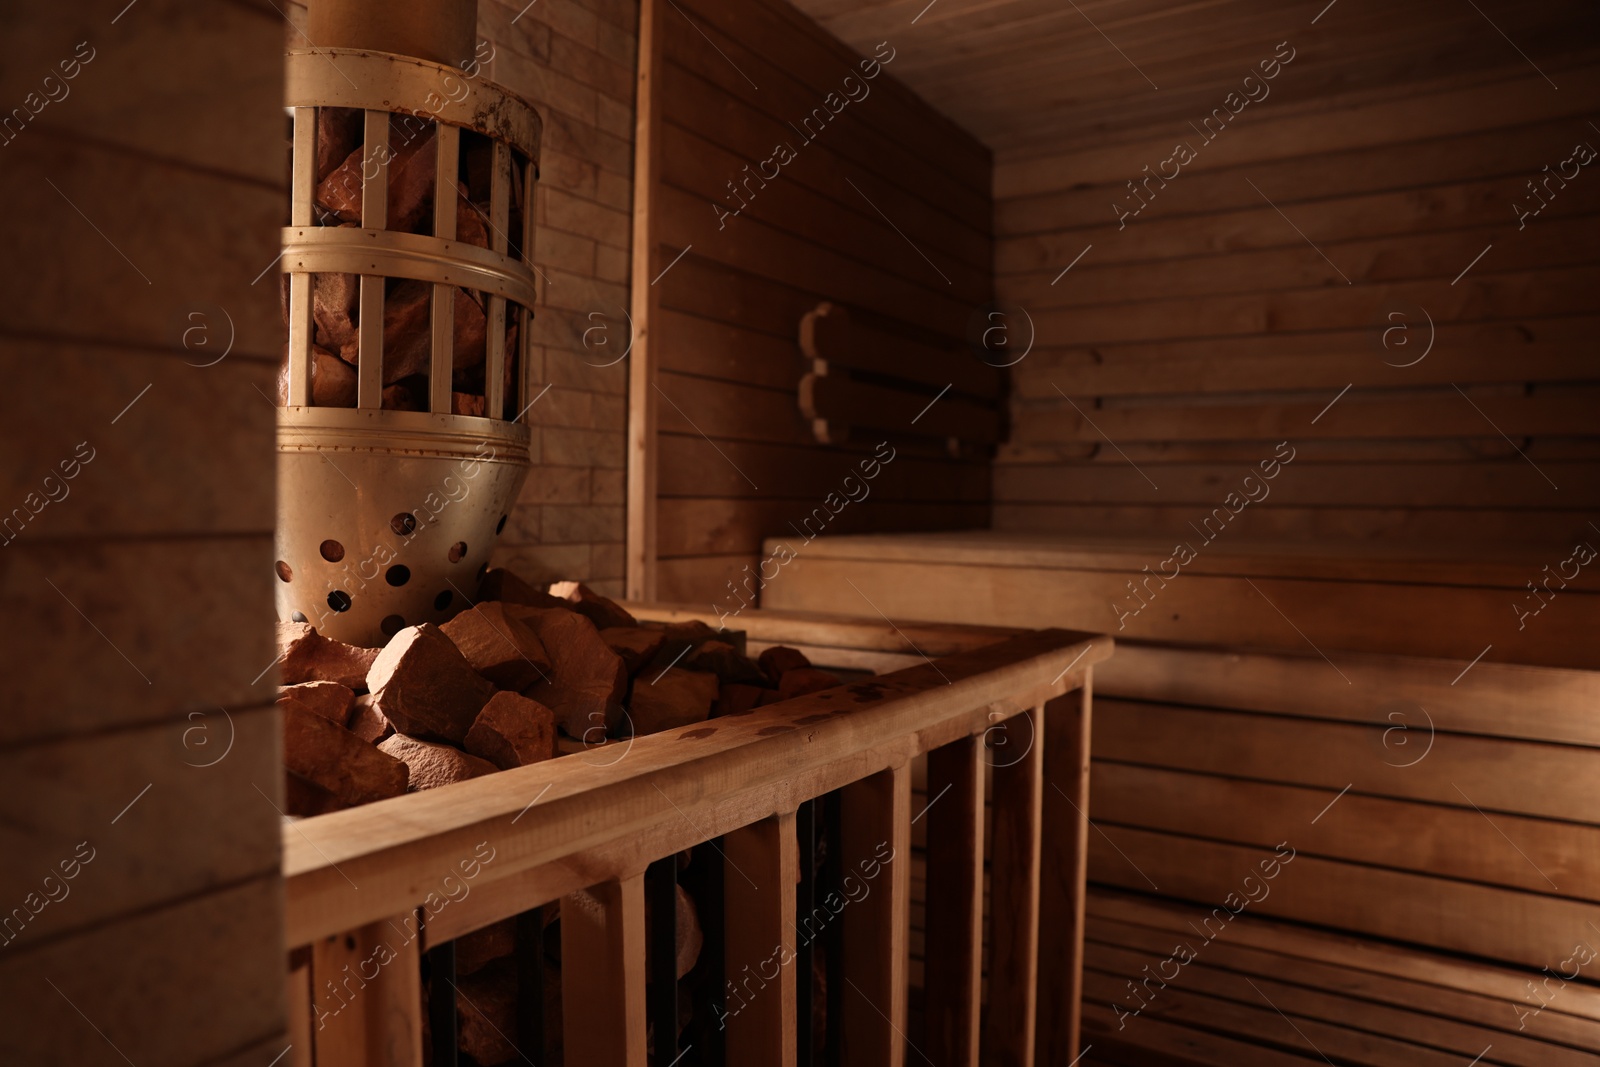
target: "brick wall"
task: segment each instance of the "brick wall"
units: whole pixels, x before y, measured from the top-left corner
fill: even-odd
[[[627,361],[606,366],[627,343],[627,323],[634,88],[637,5],[626,0],[537,0],[533,3],[480,0],[479,34],[496,48],[487,76],[521,94],[540,111],[544,126],[535,247],[541,297],[535,320],[534,390],[551,387],[529,412],[536,431],[534,468],[494,559],[529,579],[579,578],[610,594],[622,593]]]

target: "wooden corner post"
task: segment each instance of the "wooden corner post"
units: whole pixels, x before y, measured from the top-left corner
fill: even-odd
[[[656,595],[657,427],[655,328],[660,291],[653,285],[659,223],[654,204],[660,175],[661,85],[664,58],[663,0],[641,0],[636,98],[631,281],[632,337],[629,351],[625,586],[629,599],[654,600]]]
[[[1089,832],[1090,742],[1093,668],[1085,670],[1081,688],[1048,703],[1044,713],[1050,725],[1043,738],[1045,786],[1042,801],[1043,835],[1040,880],[1041,908],[1038,942],[1051,948],[1039,960],[1038,995],[1041,1008],[1037,1037],[1037,1064],[1072,1063],[1079,1055],[1086,896],[1087,849]]]

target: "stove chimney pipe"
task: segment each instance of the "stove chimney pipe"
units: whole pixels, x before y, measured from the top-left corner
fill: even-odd
[[[460,68],[474,58],[477,15],[477,0],[311,0],[306,35],[316,48],[344,48],[388,52]]]

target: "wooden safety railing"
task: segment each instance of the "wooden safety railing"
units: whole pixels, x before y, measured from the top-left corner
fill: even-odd
[[[519,915],[519,941],[536,953],[544,928],[537,909],[560,905],[562,1031],[568,1066],[721,1063],[732,1067],[829,1063],[897,1067],[911,1055],[941,1065],[1072,1063],[1078,1055],[1078,1010],[1084,907],[1091,673],[1113,651],[1110,638],[1071,632],[878,623],[801,613],[746,612],[739,620],[753,651],[777,643],[804,648],[818,665],[890,672],[830,690],[435,790],[285,824],[284,841],[292,1063],[318,1067],[422,1065],[425,1015],[436,1067],[455,1064],[454,938]],[[709,842],[724,863],[720,908],[703,908],[707,951],[719,950],[725,978],[761,971],[760,988],[744,985],[738,1011],[716,1004],[718,1049],[679,1049],[671,924],[677,853]],[[862,872],[871,889],[839,906],[827,961],[827,1045],[818,1048],[811,1022],[811,956],[797,941],[798,922],[829,889],[799,857],[824,822],[831,826],[829,869]],[[912,822],[928,819],[924,1033],[907,1034]],[[528,1063],[545,1066],[538,956],[522,973],[517,1032],[502,1035]],[[929,754],[928,806],[913,812],[910,762]],[[1031,721],[999,759],[992,734],[1021,714]],[[646,992],[646,896],[653,900],[653,965],[662,972]],[[630,604],[638,617],[679,620],[704,616],[673,608]],[[991,924],[984,919],[986,836]]]

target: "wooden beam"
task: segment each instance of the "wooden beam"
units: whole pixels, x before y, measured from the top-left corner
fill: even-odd
[[[644,878],[643,873],[606,883],[566,896],[561,903],[563,1038],[567,1062],[622,1067],[643,1067],[647,1064],[645,983]]]
[[[1075,626],[1137,639],[1306,652],[1314,646],[1328,654],[1324,666],[1337,683],[1341,651],[1394,652],[1459,661],[1464,669],[1480,651],[1485,662],[1515,662],[1572,668],[1600,666],[1600,650],[1584,637],[1600,614],[1600,597],[1576,588],[1562,591],[1534,624],[1519,630],[1512,606],[1518,602],[1515,588],[1494,587],[1482,579],[1458,586],[1424,581],[1344,581],[1205,573],[1227,558],[1251,567],[1274,568],[1264,557],[1204,556],[1205,541],[1196,534],[1188,542],[1203,550],[1194,568],[1158,590],[1160,567],[1172,565],[1173,549],[1157,550],[1127,567],[1025,565],[1014,553],[1008,565],[977,566],[929,551],[922,559],[892,559],[892,543],[879,550],[857,547],[858,558],[830,558],[822,537],[784,567],[785,578],[762,590],[766,604],[788,610],[855,604],[866,614],[874,607],[893,618],[961,618],[978,623]],[[1153,603],[1130,590],[1137,579],[1142,593],[1155,593]],[[1511,569],[1484,564],[1480,574]],[[841,537],[837,543],[863,540]]]
[[[1001,371],[973,359],[971,352],[948,341],[933,344],[890,331],[852,316],[843,306],[825,302],[803,316],[800,327],[800,347],[807,358],[843,368],[861,370],[915,380],[934,387],[953,387],[956,391],[995,401],[1004,396]]]
[[[727,1062],[793,1067],[797,1061],[797,985],[800,980],[811,982],[811,974],[799,975],[796,960],[796,885],[800,875],[795,816],[793,812],[776,815],[733,831],[723,837],[724,871],[725,974],[729,983],[726,1047]]]
[[[972,626],[955,623],[927,623],[905,622],[888,625],[879,620],[844,614],[816,611],[783,611],[765,609],[738,616],[735,627],[753,641],[793,645],[808,644],[860,651],[879,651],[914,655],[920,663],[922,654],[934,658],[989,646],[1023,632],[1015,628],[992,626]],[[716,627],[719,617],[694,605],[623,602],[638,619],[668,622],[699,621]]]
[[[656,506],[658,457],[656,442],[656,374],[658,361],[652,350],[654,317],[660,303],[660,292],[655,286],[655,258],[660,222],[656,207],[660,171],[661,75],[664,65],[663,0],[641,0],[639,20],[631,274],[632,332],[629,351],[625,586],[629,597],[649,599],[655,596]]]
[[[848,1067],[901,1067],[905,1064],[909,927],[911,783],[909,765],[904,762],[851,784],[842,789],[841,854],[843,909],[839,918],[844,927],[839,972],[844,983],[841,993],[842,1062]]]

